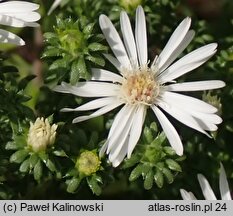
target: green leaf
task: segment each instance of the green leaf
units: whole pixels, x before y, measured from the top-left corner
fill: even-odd
[[[5,65],[7,66],[2,66],[0,69],[1,69],[1,73],[14,73],[18,72],[18,70],[15,66]]]
[[[140,155],[136,154],[134,154],[129,158],[131,159],[128,159],[124,160],[122,168],[125,169],[129,168],[133,166],[139,162],[141,158]]]
[[[89,75],[87,70],[85,61],[83,56],[82,56],[80,57],[79,57],[77,62],[76,69],[77,69],[76,71],[77,75],[79,78],[88,79]]]
[[[138,164],[133,170],[130,174],[129,179],[129,181],[135,181],[141,174],[142,176],[143,171],[144,173],[144,168],[143,164]]]
[[[35,168],[35,166],[38,162],[39,158],[37,154],[35,153],[31,154],[31,155],[29,159],[30,164],[30,168],[31,170],[34,166]]]
[[[83,34],[84,33],[86,38],[88,39],[90,37],[94,27],[94,23],[89,23],[91,24],[86,25],[83,30]]]
[[[151,189],[153,185],[153,176],[154,178],[153,174],[153,170],[151,168],[147,174],[146,174],[144,182],[144,188],[147,190]]]
[[[150,128],[146,126],[143,131],[143,134],[147,143],[151,143],[152,142],[154,138]]]
[[[103,58],[100,56],[96,55],[90,56],[91,55],[85,57],[85,58],[90,61],[98,65],[103,66],[105,65],[105,61],[104,58]]]
[[[64,58],[56,60],[50,65],[49,70],[55,70],[61,68],[67,68],[65,69],[69,68],[70,60],[70,59],[64,57]]]
[[[176,171],[181,172],[182,170],[181,166],[175,161],[171,159],[166,159],[165,162],[168,166],[169,169]]]
[[[75,61],[72,63],[70,77],[70,82],[72,85],[76,84],[79,80],[79,61]]]
[[[49,159],[48,159],[46,163],[46,165],[50,171],[55,172],[56,170],[55,164]]]
[[[20,150],[15,152],[15,153],[11,155],[10,160],[10,162],[15,163],[21,163],[28,155],[28,151],[24,149],[25,150]]]
[[[75,178],[73,178],[69,181],[68,182],[67,192],[72,193],[74,193],[78,187],[81,181],[79,178],[73,177]]]
[[[160,188],[162,188],[164,183],[164,179],[163,174],[159,169],[156,169],[156,174],[155,172],[154,178],[156,185]]]
[[[176,153],[175,150],[171,147],[167,146],[166,145],[163,149],[165,153],[169,155],[169,156],[173,156],[177,154]]]
[[[13,141],[11,141],[7,143],[5,147],[6,150],[16,150],[24,147],[26,145],[22,144],[24,145],[20,145],[20,143],[17,143]]]
[[[22,162],[24,163],[21,164],[19,169],[20,171],[21,172],[25,173],[29,171],[30,169],[30,164],[29,159],[26,160]]]
[[[39,156],[42,161],[46,164],[46,163],[48,159],[48,154],[47,154],[43,151],[44,152],[39,152]]]
[[[41,58],[44,58],[58,56],[62,56],[63,53],[62,50],[61,50],[56,47],[55,48],[50,46],[51,47],[47,47],[46,51],[44,51]]]
[[[64,150],[54,150],[53,153],[55,156],[62,157],[68,157]]]
[[[174,180],[174,178],[172,172],[168,169],[164,167],[162,170],[162,172],[165,176],[167,180],[167,181],[170,185]]]
[[[99,43],[95,42],[90,44],[89,43],[88,49],[91,51],[95,51],[93,52],[98,51],[107,51],[107,47]]]
[[[95,175],[94,175],[90,177],[89,177],[86,179],[88,184],[88,185],[92,191],[92,192],[98,196],[102,193],[102,189],[101,188],[98,184],[97,180],[95,179]]]
[[[40,160],[38,160],[38,161],[34,167],[33,171],[34,173],[34,179],[38,181],[41,179],[43,173],[43,169],[42,164]]]

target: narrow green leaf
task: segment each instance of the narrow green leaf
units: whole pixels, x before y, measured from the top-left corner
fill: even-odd
[[[95,64],[102,66],[106,65],[105,64],[105,61],[103,57],[97,55],[93,56],[95,55],[91,56],[90,55],[86,57],[86,59],[94,63]]]
[[[92,177],[89,177],[86,179],[89,187],[95,195],[99,196],[102,192],[102,190],[100,186],[98,184],[97,179],[96,181],[95,176],[90,176]]]
[[[79,80],[79,72],[80,68],[79,70],[80,64],[79,66],[79,61],[75,61],[72,63],[70,77],[70,82],[72,85],[76,84]]]
[[[179,172],[183,171],[182,170],[181,166],[175,161],[171,159],[166,159],[165,163],[167,164],[169,169]]]
[[[153,173],[153,172],[151,168],[147,174],[146,174],[144,182],[144,188],[147,190],[151,189],[153,185],[153,176],[154,178]]]
[[[72,193],[74,193],[78,187],[81,181],[79,178],[74,177],[74,178],[71,179],[68,184],[67,191],[67,192]]]
[[[174,178],[172,172],[168,169],[164,167],[162,170],[162,172],[165,176],[167,180],[167,181],[170,185],[174,180]]]
[[[93,52],[98,51],[107,51],[107,47],[99,43],[95,42],[90,44],[89,43],[88,49],[91,51],[95,51]]]
[[[13,141],[11,141],[7,143],[5,147],[6,150],[16,150],[20,148],[18,144]],[[22,147],[24,146],[23,144]]]
[[[70,59],[66,58],[64,58],[56,60],[50,65],[49,70],[55,70],[61,68],[69,68]]]
[[[144,171],[144,165],[142,164],[140,164],[136,166],[132,171],[129,178],[129,181],[135,181],[141,174],[142,176],[142,174]]]
[[[145,140],[147,143],[151,143],[152,142],[154,138],[150,128],[146,126],[143,131],[143,134],[145,138]]]
[[[34,175],[34,179],[38,181],[41,179],[43,173],[43,169],[42,164],[40,160],[38,160],[38,161],[34,167],[33,171]]]
[[[164,179],[163,174],[159,169],[156,169],[156,174],[155,172],[154,178],[156,185],[160,188],[162,188],[164,183]]]
[[[31,154],[31,155],[29,159],[30,165],[30,169],[33,169],[34,166],[35,168],[35,166],[38,162],[39,158],[37,154],[35,153]]]
[[[61,157],[68,157],[64,150],[56,150],[54,152],[53,150],[53,154],[56,156]]]
[[[122,169],[126,169],[131,167],[138,163],[139,162],[141,158],[140,155],[136,154],[132,154],[132,157],[131,155],[130,159],[125,160],[123,163]]]
[[[89,36],[90,37],[94,27],[94,23],[89,23],[91,24],[86,25],[83,30],[83,32],[88,40]]]
[[[25,173],[29,171],[30,169],[30,164],[29,159],[26,160],[22,162],[24,163],[21,164],[19,169],[20,171],[21,172]]]
[[[21,163],[23,160],[24,162],[24,160],[28,155],[28,151],[26,150],[21,150],[17,151],[13,154],[12,154],[10,158],[10,162],[19,163]]]
[[[55,172],[56,170],[55,164],[49,159],[48,159],[46,163],[46,165],[50,171]]]

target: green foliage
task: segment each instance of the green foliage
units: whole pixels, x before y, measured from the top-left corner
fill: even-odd
[[[36,181],[41,181],[41,177],[45,177],[45,173],[50,174],[55,174],[56,178],[61,178],[61,173],[57,167],[58,162],[59,163],[57,158],[62,157],[68,157],[63,150],[56,148],[56,145],[49,148],[45,150],[36,152],[28,145],[27,140],[28,132],[29,128],[28,124],[23,125],[11,124],[13,134],[12,135],[12,141],[10,141],[6,144],[5,149],[8,150],[15,151],[10,157],[10,162],[19,164],[19,171],[23,174],[21,175],[32,174]]]
[[[161,189],[164,185],[164,178],[170,185],[174,180],[175,176],[180,172],[182,172],[181,166],[178,163],[184,159],[184,157],[178,157],[175,152],[171,147],[167,146],[166,137],[164,133],[158,133],[156,122],[150,123],[150,127],[145,126],[141,142],[139,142],[138,146],[135,150],[134,155],[130,159],[126,159],[122,167],[123,169],[127,169],[133,167],[129,177],[129,181],[134,181],[142,176],[144,183],[144,188],[147,190],[151,189],[154,183]]]
[[[232,0],[225,0],[219,5],[218,1],[211,0],[201,1],[197,4],[191,4],[196,1],[168,0],[63,0],[58,8],[48,17],[46,13],[52,2],[36,0],[40,4],[42,17],[40,21],[44,42],[38,46],[39,29],[35,30],[35,39],[31,28],[25,28],[21,33],[26,42],[26,46],[15,48],[1,44],[2,48],[0,64],[0,199],[96,199],[96,195],[101,199],[180,199],[179,189],[183,188],[195,192],[196,197],[201,197],[201,191],[196,178],[197,173],[203,173],[210,182],[214,190],[218,192],[218,170],[220,160],[224,165],[230,185],[232,185],[233,149],[231,142],[233,138],[233,115],[232,111],[233,97],[233,22],[232,15],[233,5]],[[184,163],[184,157],[178,157],[168,143],[160,126],[155,123],[155,117],[149,113],[147,121],[152,123],[145,126],[139,142],[134,150],[130,159],[125,159],[121,166],[113,168],[104,155],[100,160],[98,153],[100,147],[106,140],[115,115],[115,111],[106,114],[79,124],[71,124],[73,118],[77,117],[77,113],[70,113],[60,112],[60,108],[79,106],[90,100],[66,94],[60,94],[53,92],[51,87],[63,81],[73,84],[91,78],[91,68],[96,67],[114,71],[114,67],[106,61],[102,55],[110,50],[102,34],[98,24],[99,14],[106,14],[120,32],[120,11],[125,10],[129,15],[132,25],[135,25],[135,10],[138,4],[142,5],[146,15],[148,43],[148,53],[151,60],[160,53],[175,28],[187,16],[192,17],[192,28],[197,34],[182,55],[208,43],[218,42],[218,51],[209,61],[188,75],[181,77],[182,81],[205,80],[222,80],[226,82],[226,87],[220,90],[192,94],[217,107],[223,120],[217,132],[211,133],[213,140],[181,124],[167,115],[177,129],[183,143],[186,158]],[[55,122],[59,125],[57,132],[56,142],[45,151],[34,152],[27,144],[28,133],[30,122],[34,122],[36,116],[50,116],[50,123]],[[91,163],[81,159],[84,152],[92,152],[97,162],[93,169],[89,169]],[[35,104],[29,108],[28,104],[33,100]],[[19,55],[26,63],[22,65],[22,60],[18,61]],[[38,97],[33,94],[35,88],[38,92]],[[210,2],[212,7],[207,7]],[[215,11],[210,13],[210,9]],[[31,64],[32,68],[28,69]]]
[[[74,22],[71,18],[65,19],[57,18],[57,22],[54,28],[54,32],[49,32],[44,34],[45,40],[47,44],[45,51],[43,53],[42,58],[48,58],[54,61],[50,65],[48,74],[46,74],[45,81],[49,82],[54,81],[59,82],[68,79],[71,84],[75,84],[81,79],[90,79],[90,67],[99,65],[100,66],[104,66],[105,62],[103,56],[102,58],[101,53],[107,50],[107,47],[101,44],[102,36],[98,34],[94,34],[94,23],[89,23],[85,17],[81,17],[81,18]]]

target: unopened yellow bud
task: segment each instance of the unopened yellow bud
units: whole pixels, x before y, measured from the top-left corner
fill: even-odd
[[[84,175],[88,176],[98,171],[100,167],[101,162],[99,158],[96,153],[95,153],[91,151],[85,151],[82,153],[81,154],[76,163],[76,167],[80,173],[84,174]]]

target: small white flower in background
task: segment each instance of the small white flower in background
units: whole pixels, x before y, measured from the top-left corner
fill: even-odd
[[[226,176],[225,170],[222,164],[220,164],[220,169],[219,186],[221,195],[221,199],[224,200],[232,200],[232,199],[228,183]],[[202,190],[202,192],[205,198],[205,200],[217,200],[217,199],[208,181],[202,174],[198,174],[198,180]],[[182,189],[180,189],[180,191],[181,195],[184,200],[196,200],[196,198],[192,192],[187,192],[186,190]]]
[[[49,15],[59,6],[62,1],[63,0],[54,0],[54,2],[50,8],[48,12],[48,16]]]
[[[104,114],[122,105],[124,105],[115,118],[112,125],[106,142],[101,149],[100,156],[106,151],[114,167],[118,166],[126,156],[130,157],[140,137],[147,110],[147,108],[151,108],[157,117],[171,145],[179,156],[183,154],[183,146],[180,138],[174,127],[163,113],[162,110],[169,114],[184,124],[192,128],[209,136],[206,131],[213,131],[217,130],[216,124],[222,123],[222,119],[216,115],[217,109],[214,107],[198,99],[174,92],[189,91],[195,91],[220,88],[226,84],[222,81],[217,80],[207,81],[201,81],[181,83],[174,83],[174,80],[182,75],[187,73],[200,66],[215,54],[217,45],[216,43],[209,44],[193,51],[172,64],[173,61],[178,57],[191,41],[194,36],[194,30],[189,30],[191,23],[191,18],[184,19],[174,32],[163,50],[158,57],[156,57],[150,66],[147,55],[147,42],[146,23],[143,8],[139,6],[136,12],[136,20],[135,35],[134,37],[128,15],[123,11],[120,16],[120,21],[124,44],[109,18],[102,14],[99,19],[100,26],[116,58],[109,55],[105,55],[108,60],[117,68],[120,74],[116,74],[112,72],[102,69],[93,68],[91,81],[84,82],[80,82],[73,86],[63,82],[60,86],[58,86],[53,90],[64,93],[70,93],[82,97],[95,97],[99,98],[74,109],[65,108],[63,111],[83,111],[99,109],[88,116],[81,116],[74,119],[73,123],[81,122]]]
[[[31,147],[34,152],[42,151],[46,150],[47,147],[53,145],[55,141],[56,135],[56,130],[58,126],[55,124],[54,124],[51,126],[47,118],[45,120],[42,116],[42,118],[37,118],[35,122],[35,123],[30,122],[30,128],[28,134],[27,144]]]
[[[39,8],[39,5],[33,3],[21,1],[8,1],[10,2],[6,2],[0,3],[0,24],[3,25],[15,27],[27,27],[25,26],[33,27],[37,27],[40,25],[39,24],[35,22],[40,19],[40,15],[38,12],[34,12]],[[25,43],[21,38],[14,34],[10,32],[0,29],[0,42],[3,43],[9,43],[19,45],[21,46],[26,44]]]

